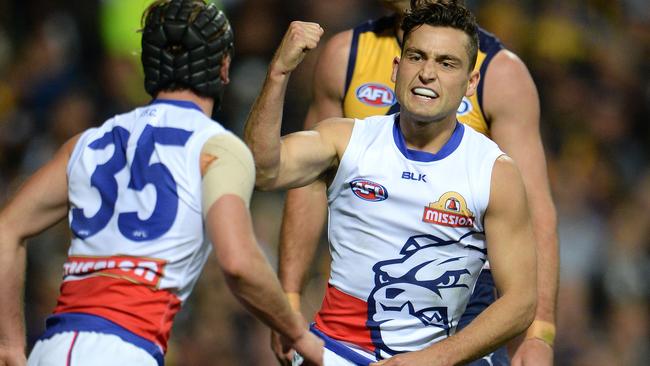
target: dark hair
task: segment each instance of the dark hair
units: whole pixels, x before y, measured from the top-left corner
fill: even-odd
[[[420,0],[411,0],[412,9],[406,15],[402,22],[401,27],[404,32],[402,45],[406,44],[406,40],[412,31],[424,24],[436,27],[449,27],[463,31],[469,37],[469,41],[466,47],[470,62],[469,66],[471,71],[474,67],[476,61],[478,50],[478,36],[476,20],[473,14],[466,8],[457,1],[451,0],[433,2]]]
[[[219,10],[212,4],[208,5],[204,0],[157,0],[146,9],[142,17],[142,53],[141,58],[145,75],[145,89],[153,98],[160,91],[189,89],[201,96],[212,97],[215,101],[215,105],[219,105],[224,86],[220,77],[221,63],[224,57],[232,52],[234,36],[228,20],[223,12]]]

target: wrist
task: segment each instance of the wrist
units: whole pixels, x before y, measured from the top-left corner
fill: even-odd
[[[556,332],[556,328],[554,324],[550,322],[541,320],[534,320],[527,330],[525,337],[526,340],[531,339],[538,339],[549,345],[552,348],[554,343]]]
[[[301,311],[301,294],[298,292],[286,292],[287,299],[291,307],[294,311],[299,312]]]

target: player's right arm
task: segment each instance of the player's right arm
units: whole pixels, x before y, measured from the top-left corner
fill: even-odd
[[[25,335],[23,311],[23,295],[25,272],[26,249],[25,244],[26,239],[43,231],[65,217],[68,210],[67,164],[72,150],[78,139],[78,135],[66,143],[56,154],[54,158],[32,175],[0,212],[0,283],[0,342],[0,365],[25,365]]]
[[[293,312],[270,265],[256,242],[248,208],[254,185],[255,169],[251,153],[243,142],[232,134],[221,134],[211,138],[203,147],[201,159],[202,183],[202,205],[208,234],[213,244],[217,258],[230,289],[240,302],[264,322],[288,339],[290,344],[300,352],[308,360],[320,366],[322,360],[322,342],[309,332],[305,320],[298,314]]]
[[[305,274],[311,263],[325,222],[327,209],[326,190],[326,183],[320,179],[307,186],[289,190],[286,198],[281,233],[280,243],[279,276],[284,289],[288,293],[294,294],[293,299],[297,299],[291,304],[299,311],[299,299],[298,295],[302,289]],[[342,106],[347,62],[349,55],[352,36],[352,29],[337,34],[328,41],[320,54],[316,65],[312,87],[313,91],[313,99],[304,122],[304,130],[313,129],[317,122],[332,117],[343,117],[343,110]]]
[[[291,23],[270,65],[262,90],[253,106],[245,125],[245,141],[252,150],[256,165],[257,188],[264,189],[294,188],[314,182],[322,173],[336,166],[340,155],[347,145],[351,133],[352,121],[343,119],[332,119],[319,124],[314,130],[297,132],[283,137],[280,136],[283,105],[288,81],[291,73],[300,63],[308,51],[316,47],[323,31],[317,23],[295,22]]]
[[[306,186],[289,190],[286,197],[280,234],[279,251],[279,275],[281,284],[287,295],[294,310],[300,311],[301,294],[305,276],[312,263],[326,219],[327,210],[326,183],[321,178]],[[342,106],[347,62],[352,38],[352,31],[348,30],[335,35],[326,43],[318,58],[312,83],[313,97],[304,124],[305,131],[314,128],[317,122],[332,117],[343,117],[343,110]],[[275,338],[271,344],[277,357],[287,364],[291,359],[292,351],[283,349]]]

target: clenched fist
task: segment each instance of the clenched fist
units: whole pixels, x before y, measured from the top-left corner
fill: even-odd
[[[287,74],[293,71],[303,60],[307,52],[317,47],[319,41],[324,31],[319,24],[309,22],[293,21],[285,34],[280,45],[275,54],[271,63],[270,70],[272,74]]]

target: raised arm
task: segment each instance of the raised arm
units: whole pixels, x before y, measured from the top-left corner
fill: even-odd
[[[248,207],[254,184],[254,166],[251,154],[243,142],[233,135],[225,134],[211,138],[204,146],[202,152],[201,165],[203,177],[202,184],[203,207],[208,234],[214,246],[217,258],[230,289],[241,303],[265,323],[288,339],[290,344],[301,352],[305,358],[320,365],[322,357],[322,343],[309,332],[306,323],[302,317],[292,311],[272,268],[264,256],[255,239]]]
[[[399,355],[377,364],[380,365],[449,365],[464,364],[492,351],[528,327],[534,316],[536,301],[536,275],[529,270],[535,267],[535,252],[534,239],[527,206],[525,190],[520,174],[512,160],[505,155],[497,159],[492,174],[490,198],[487,211],[484,218],[489,260],[497,288],[501,296],[466,327],[454,335],[423,350]]]
[[[78,138],[77,136],[66,143],[56,154],[53,159],[32,175],[0,213],[0,279],[0,313],[0,365],[25,365],[25,336],[23,310],[23,295],[25,272],[25,260],[26,256],[25,239],[37,234],[58,222],[66,216],[68,207],[67,180],[66,169],[70,154]]]
[[[305,276],[312,264],[326,219],[327,211],[326,182],[321,178],[306,186],[289,190],[285,202],[279,244],[279,278],[294,310],[300,311],[301,297]],[[332,37],[325,45],[317,61],[312,85],[313,97],[304,124],[304,130],[313,129],[318,122],[327,118],[344,116],[342,106],[346,68],[353,31],[349,30]],[[277,357],[287,364],[291,359],[292,352],[281,349],[279,342],[273,340],[273,349]]]
[[[539,130],[540,111],[538,94],[533,81],[524,63],[515,55],[508,51],[502,51],[495,56],[488,69],[485,79],[484,105],[491,123],[492,138],[518,165],[525,185],[537,247],[538,302],[535,321],[527,333],[526,339],[519,347],[513,359],[513,365],[519,365],[527,360],[537,365],[551,366],[553,362],[552,346],[555,320],[555,312],[558,284],[558,269],[559,263],[556,212],[551,196],[544,153]]]
[[[295,308],[299,310],[299,300],[296,296],[300,293],[303,286],[304,276],[311,264],[316,247],[322,232],[327,213],[326,182],[320,179],[307,186],[289,190],[286,198],[281,232],[279,270],[279,276],[284,289],[296,299],[293,304]],[[312,85],[313,97],[304,124],[304,130],[313,129],[318,122],[327,118],[343,116],[342,102],[346,68],[353,31],[349,30],[336,35],[329,40],[320,54],[316,66]]]

